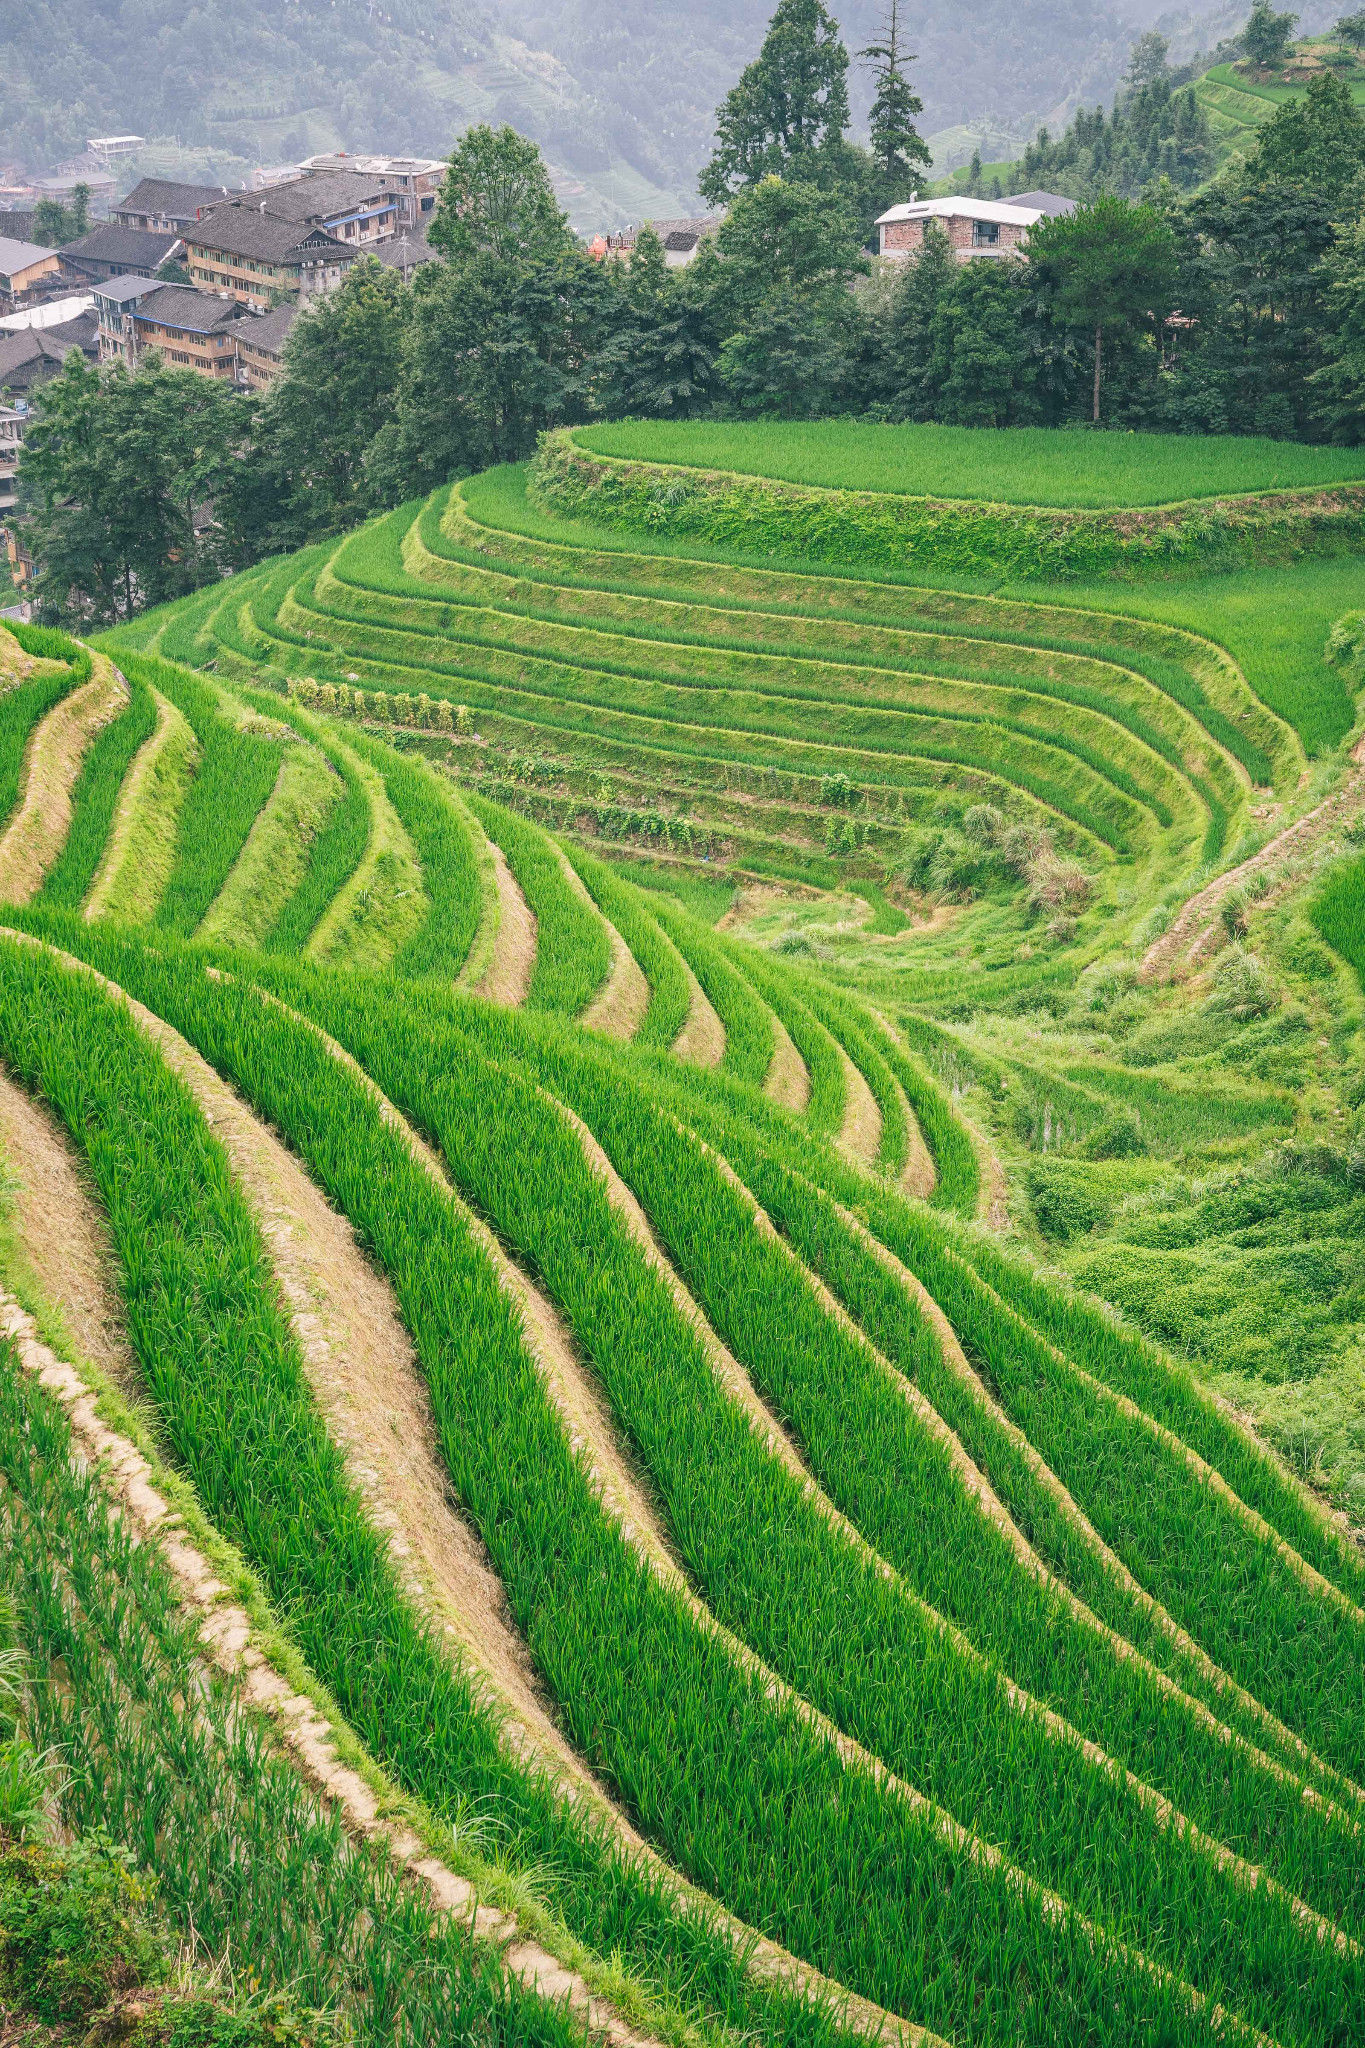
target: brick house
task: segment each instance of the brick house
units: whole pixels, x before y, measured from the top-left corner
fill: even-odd
[[[665,264],[670,269],[684,267],[694,259],[703,241],[715,235],[723,221],[725,215],[717,213],[704,216],[656,219],[643,223],[656,233],[663,245]],[[629,226],[622,230],[597,234],[588,245],[588,253],[596,260],[603,260],[609,256],[629,257],[635,248],[638,230]]]
[[[357,251],[318,226],[299,224],[270,211],[275,192],[260,200],[236,198],[221,204],[184,232],[185,260],[195,284],[208,292],[229,292],[243,304],[264,312],[279,295],[306,297],[335,288]]]
[[[877,221],[880,255],[895,260],[914,260],[923,249],[925,232],[931,223],[945,234],[957,261],[1025,255],[1028,232],[1045,213],[1073,210],[1075,202],[1057,199],[1055,208],[1035,203],[1055,195],[1027,194],[1028,204],[1020,200],[995,201],[962,196],[904,202],[889,209]]]

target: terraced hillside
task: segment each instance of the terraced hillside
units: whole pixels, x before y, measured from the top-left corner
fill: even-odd
[[[1323,69],[1326,58],[1345,79],[1357,104],[1365,103],[1365,70],[1344,43],[1334,46],[1323,41],[1302,44],[1288,68],[1278,76],[1256,72],[1244,63],[1219,63],[1195,81],[1195,93],[1208,119],[1211,136],[1221,159],[1237,151],[1245,155],[1255,146],[1258,132],[1283,105],[1301,99],[1313,74]]]
[[[159,1879],[170,1917],[339,2014],[360,2039],[730,2042],[1257,2042],[1347,2048],[1364,2007],[1365,1557],[1342,1521],[1177,1359],[1011,1245],[983,1042],[957,1033],[988,988],[997,1021],[1085,985],[1116,943],[1155,943],[1153,905],[1194,902],[1270,810],[1309,815],[1305,745],[1217,640],[1137,613],[754,563],[555,519],[496,472],[144,619],[89,652],[57,637],[0,638],[10,685],[0,697],[0,1136],[11,1180],[0,1466],[32,1750],[62,1746],[68,1823],[101,1817]],[[1185,1086],[1223,1142],[1294,1122],[1289,1089],[1208,1075]],[[1038,1112],[1056,1118],[1056,1043],[1037,1029]],[[1158,1079],[1141,1113],[1177,1143],[1181,1114]],[[1077,1103],[1129,1084],[1078,1054]],[[970,905],[943,863],[978,862]]]

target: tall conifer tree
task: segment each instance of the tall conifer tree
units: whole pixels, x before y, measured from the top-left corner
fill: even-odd
[[[858,53],[873,62],[875,90],[869,121],[873,165],[871,198],[876,214],[911,197],[918,177],[930,168],[931,154],[914,123],[924,107],[906,75],[906,66],[916,61],[915,54],[906,51],[901,40],[898,16],[899,0],[890,0],[889,13],[881,29],[878,41]]]

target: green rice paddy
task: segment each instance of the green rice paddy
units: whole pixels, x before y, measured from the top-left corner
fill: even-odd
[[[59,1126],[104,1231],[139,1423],[276,1651],[344,1724],[349,1761],[475,1885],[659,2048],[845,2048],[898,2021],[933,2048],[1252,2044],[1355,2048],[1364,2001],[1365,1551],[1322,1497],[1355,1510],[1349,1347],[1357,1333],[1365,1044],[1349,679],[1317,658],[1357,559],[1134,586],[977,588],[678,544],[529,505],[520,471],[457,484],[107,636],[130,695],[74,775],[70,837],[35,896],[0,919],[0,1063]],[[80,1762],[64,1797],[80,1826],[102,1814],[182,1923],[233,1943],[264,1986],[290,1981],[336,2006],[356,2041],[560,2045],[573,2023],[346,1841],[226,1693],[193,1716],[192,1644],[152,1545],[122,1546],[52,1412],[0,1353],[0,1498],[26,1655],[59,1676],[32,1728]],[[182,1035],[337,1212],[338,1283],[375,1289],[404,1340],[440,1538],[467,1560],[467,1612],[409,1568],[403,1493],[356,1459],[346,1403],[368,1399],[340,1344],[320,1380],[309,1342],[331,1310],[281,1285],[282,1214],[238,1172],[145,1013]],[[1001,475],[1050,504],[1160,503],[1183,492],[1199,451],[1098,437],[1009,437],[1003,456],[840,423],[807,435],[698,429],[690,459],[807,481]],[[79,650],[53,648],[54,672],[10,691],[1,735],[14,802],[37,724],[76,679]],[[99,896],[106,846],[155,826],[157,889]],[[1240,443],[1211,489],[1275,488],[1307,451]],[[154,777],[155,690],[191,735],[177,778]],[[1199,892],[1251,859],[1228,899]]]
[[[588,450],[617,458],[719,470],[826,488],[1069,508],[1152,506],[1275,490],[1311,488],[1365,479],[1365,454],[1358,450],[1305,446],[1256,437],[1159,435],[1040,429],[988,429],[834,421],[746,423],[742,422],[621,422],[575,430],[575,438]]]

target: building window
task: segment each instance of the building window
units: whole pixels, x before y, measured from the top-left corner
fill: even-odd
[[[997,246],[999,242],[999,224],[991,221],[975,220],[972,225],[972,246],[981,248]]]

